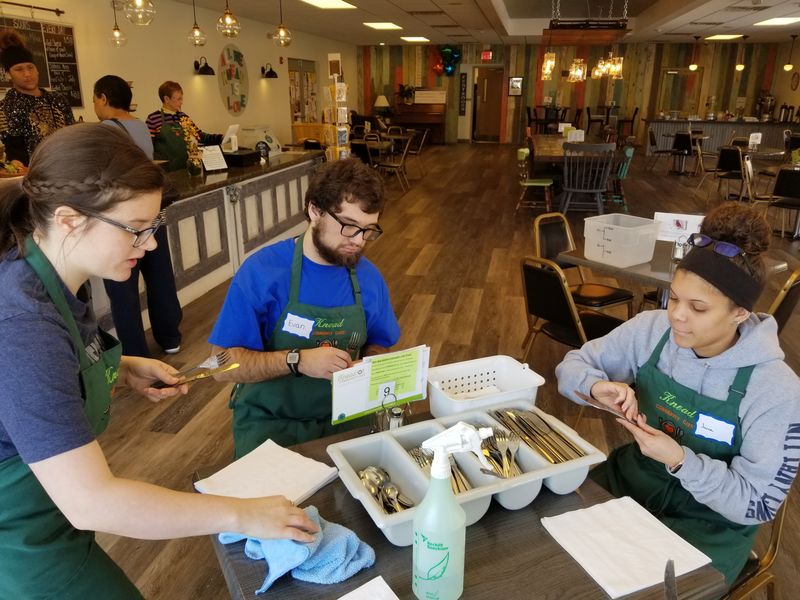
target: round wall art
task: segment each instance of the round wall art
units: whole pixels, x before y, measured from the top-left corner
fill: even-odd
[[[243,52],[233,45],[228,43],[223,49],[220,55],[218,73],[218,80],[221,98],[229,113],[233,115],[240,115],[246,107],[249,92],[247,71]]]
[[[798,84],[800,84],[800,73],[796,72],[792,75],[791,82],[791,88],[793,91],[798,89]]]

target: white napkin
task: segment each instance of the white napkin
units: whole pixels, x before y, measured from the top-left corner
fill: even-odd
[[[369,581],[356,589],[339,598],[339,600],[399,600],[398,596],[394,593],[382,577],[378,576]]]
[[[553,517],[541,518],[542,524],[559,543],[613,599],[663,582],[666,563],[670,559],[674,560],[676,577],[685,574],[711,562],[709,558],[671,530],[630,497],[624,497]]]
[[[336,478],[338,474],[337,469],[282,447],[271,440],[268,440],[249,453],[211,476],[195,483],[195,488],[203,493],[242,498],[250,498],[275,495],[283,495],[296,504],[301,503],[315,492]]]

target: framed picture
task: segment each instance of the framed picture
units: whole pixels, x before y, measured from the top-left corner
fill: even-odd
[[[508,96],[521,96],[522,94],[523,77],[520,76],[516,77],[510,77],[508,87]]]
[[[328,53],[328,66],[329,78],[334,78],[342,76],[341,60],[341,53]]]
[[[800,84],[800,73],[796,72],[794,72],[791,78],[791,89],[794,91],[798,89],[798,85]]]

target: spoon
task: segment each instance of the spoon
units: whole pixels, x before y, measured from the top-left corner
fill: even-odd
[[[400,492],[399,488],[394,484],[394,483],[390,483],[385,485],[383,489],[387,496],[392,500],[407,508],[413,507],[415,505],[413,501]]]
[[[392,483],[388,483],[383,486],[382,490],[385,496],[389,501],[395,512],[400,512],[405,509],[398,503],[398,497],[399,491],[396,485]]]

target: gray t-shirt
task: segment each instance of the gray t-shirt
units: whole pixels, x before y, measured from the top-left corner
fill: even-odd
[[[114,127],[121,125],[128,133],[134,142],[144,151],[148,158],[152,160],[154,156],[153,146],[149,130],[144,122],[134,118],[135,119],[108,119],[101,122]]]
[[[0,461],[19,454],[25,463],[37,462],[82,446],[96,438],[84,411],[79,374],[79,364],[74,345],[64,322],[39,279],[24,259],[15,259],[18,253],[14,250],[0,259],[0,339],[7,343],[0,355]],[[63,288],[66,299],[87,349],[97,349],[100,343],[97,325],[90,305]],[[97,360],[97,351],[89,351],[90,360]]]

